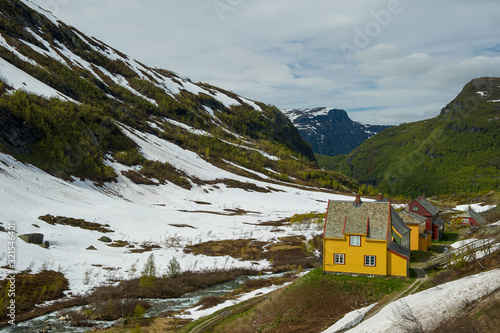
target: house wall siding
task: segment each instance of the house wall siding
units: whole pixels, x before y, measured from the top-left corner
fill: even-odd
[[[418,243],[418,250],[421,251],[427,251],[428,248],[427,243],[427,239],[425,238],[419,238]]]
[[[323,264],[325,272],[350,273],[371,275],[387,276],[387,243],[383,241],[367,240],[365,235],[361,235],[361,246],[349,246],[349,235],[346,235],[344,239],[324,238],[324,253]],[[334,264],[334,253],[345,253],[345,264]],[[376,266],[365,266],[365,255],[371,255],[376,256]]]
[[[387,251],[387,275],[394,276],[407,277],[408,269],[408,260],[405,259],[389,251]]]
[[[419,225],[417,224],[408,224],[411,230],[410,235],[411,235],[410,246],[410,250],[419,250]]]
[[[425,217],[428,218],[432,218],[432,216],[418,201],[414,200],[408,206],[410,207],[409,211]],[[418,207],[418,210],[413,210],[414,205]]]
[[[425,217],[426,219],[425,225],[427,230],[431,231],[433,233],[431,239],[432,240],[437,240],[441,238],[439,233],[438,231],[433,224],[434,221],[437,217],[437,215],[433,215],[423,207],[417,200],[413,200],[408,206],[409,206],[409,211]],[[412,207],[418,207],[418,210],[413,210],[414,208]]]

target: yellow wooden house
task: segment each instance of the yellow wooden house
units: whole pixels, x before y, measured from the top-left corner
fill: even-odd
[[[402,219],[407,226],[411,229],[411,243],[410,250],[414,250],[425,251],[431,246],[432,236],[432,232],[426,230],[426,218],[420,215],[407,211],[401,211],[399,214]]]
[[[329,273],[377,276],[393,276],[408,277],[410,250],[410,229],[406,226],[397,213],[392,207],[390,202],[380,200],[373,202],[361,202],[359,194],[354,201],[329,201],[327,215],[325,219],[323,243],[324,247],[323,262],[324,273]]]

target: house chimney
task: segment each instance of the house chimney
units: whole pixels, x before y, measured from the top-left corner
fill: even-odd
[[[422,199],[425,199],[425,194],[423,194],[422,197]]]
[[[422,200],[420,199],[422,198],[419,194],[418,199],[418,200]]]
[[[355,203],[355,205],[360,205],[361,203],[361,199],[360,194],[356,194]]]
[[[377,197],[377,201],[383,201],[383,194],[382,193],[378,193]]]
[[[469,212],[470,211],[472,210],[470,204],[468,207]]]

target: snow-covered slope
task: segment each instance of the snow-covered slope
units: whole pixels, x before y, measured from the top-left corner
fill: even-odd
[[[403,298],[393,302],[384,307],[380,312],[353,328],[347,331],[350,333],[398,333],[403,330],[397,323],[401,321],[400,310],[408,306],[406,313],[409,311],[416,317],[421,324],[424,331],[433,329],[436,325],[458,313],[468,304],[494,292],[500,288],[500,269],[493,270],[460,279],[455,281],[449,282]]]
[[[199,270],[205,268],[253,267],[261,270],[270,266],[268,261],[243,262],[229,257],[209,257],[183,253],[184,246],[212,240],[251,238],[272,242],[285,235],[305,235],[308,239],[322,231],[313,226],[300,228],[261,226],[260,222],[281,220],[297,213],[326,210],[327,199],[343,199],[347,197],[292,184],[295,178],[286,171],[295,171],[299,177],[313,170],[316,178],[331,186],[338,175],[325,173],[312,163],[313,153],[287,118],[275,108],[207,84],[198,83],[166,70],[148,67],[103,43],[65,24],[28,0],[0,1],[0,52],[0,227],[20,235],[40,232],[49,244],[49,248],[27,243],[16,236],[15,269],[36,272],[46,269],[60,271],[69,279],[71,292],[84,293],[94,286],[139,275],[150,252],[135,251],[153,245],[159,274],[174,256],[185,270]],[[103,225],[112,232],[94,231],[66,225],[48,223],[38,218],[46,215],[78,219]],[[172,179],[159,181],[155,175],[141,176],[142,169],[149,163],[167,173],[177,173],[188,186],[176,185]],[[13,272],[6,266],[8,252],[7,241],[14,235],[0,231],[0,279]],[[128,246],[114,247],[98,239],[104,236]],[[103,178],[82,175],[87,167],[107,176]],[[132,174],[146,179],[150,185],[134,183]],[[135,156],[134,163],[120,162],[119,156]]]
[[[167,70],[149,67],[131,58],[106,44],[79,31],[59,21],[50,13],[28,0],[14,0],[3,3],[0,9],[0,20],[5,21],[0,27],[0,79],[4,84],[0,86],[0,92],[5,89],[9,92],[21,90],[48,98],[55,98],[100,107],[109,114],[109,109],[114,111],[113,117],[124,115],[140,122],[142,118],[163,115],[162,122],[173,120],[170,124],[182,129],[185,125],[211,132],[222,131],[235,141],[242,134],[257,139],[271,140],[286,146],[296,153],[313,160],[313,153],[287,118],[274,108],[211,85],[202,83],[193,83],[190,79]],[[245,148],[252,147],[257,143],[243,140]],[[249,121],[247,127],[241,128],[239,118]],[[123,114],[117,114],[117,109],[123,109]]]
[[[6,83],[10,86],[17,90],[23,90],[48,98],[54,97],[72,101],[72,99],[68,97],[19,69],[8,62],[1,58],[0,59],[0,79]],[[2,42],[0,38],[0,43]]]
[[[0,201],[2,205],[0,212],[1,227],[13,225],[18,235],[29,233],[42,233],[51,246],[47,249],[25,242],[17,238],[16,269],[38,271],[45,268],[61,271],[70,279],[71,290],[76,293],[83,292],[108,280],[126,278],[138,275],[150,253],[130,253],[131,248],[120,248],[110,247],[97,239],[105,235],[115,241],[122,240],[136,246],[149,243],[161,247],[154,252],[158,266],[165,267],[174,256],[179,261],[183,270],[192,269],[251,266],[260,269],[268,267],[269,262],[244,262],[228,257],[209,257],[184,254],[182,248],[186,245],[212,240],[247,238],[271,241],[285,235],[305,234],[308,238],[319,231],[314,228],[297,230],[289,227],[278,233],[270,226],[255,226],[262,221],[274,221],[299,213],[325,210],[327,199],[347,199],[343,196],[298,189],[245,179],[217,168],[197,158],[195,154],[181,149],[156,137],[152,140],[136,137],[145,153],[153,152],[161,158],[198,163],[199,167],[186,171],[204,179],[231,178],[255,183],[262,187],[272,186],[275,190],[268,193],[252,192],[235,188],[227,188],[225,184],[202,185],[186,190],[172,184],[156,186],[135,184],[121,175],[116,183],[108,183],[101,187],[87,181],[66,182],[29,165],[24,164],[5,154],[0,154]],[[77,218],[106,225],[115,232],[105,233],[61,225],[51,225],[37,218],[46,214]],[[226,209],[240,209],[246,212],[239,215],[230,215]],[[8,233],[0,232],[0,244],[7,244]],[[0,258],[6,259],[7,246],[0,248]],[[109,162],[118,170],[127,168],[122,165]],[[2,277],[12,272],[1,268]],[[93,245],[98,251],[85,250]]]
[[[153,82],[157,86],[173,96],[184,90],[197,95],[201,93],[209,94],[226,106],[246,104],[262,112],[260,107],[254,102],[247,99],[235,99],[222,92],[192,83],[189,79],[170,72],[160,71],[150,68],[130,58],[100,41],[88,37],[73,28],[71,32],[79,39],[80,47],[94,51],[112,61],[122,62],[140,78]],[[52,43],[46,40],[45,33],[38,29],[25,27],[25,31],[28,33],[27,37],[21,38],[22,46],[26,46],[40,54],[53,59],[65,65],[70,68],[75,67],[89,72],[97,80],[106,86],[115,83],[127,89],[138,96],[146,99],[155,104],[154,100],[148,98],[130,86],[129,80],[119,73],[113,73],[108,69],[97,63],[83,58],[65,45],[64,41],[54,40]],[[26,74],[19,69],[15,70],[8,62],[2,59],[1,68],[1,78],[14,89],[23,89],[47,97],[54,97],[67,98],[59,92],[55,92],[53,88],[42,85],[35,79],[26,78]],[[24,55],[18,50],[21,46],[13,45],[0,35],[0,45],[15,54],[22,60],[39,67],[44,66],[35,60]],[[38,7],[28,0],[21,1],[38,11],[55,22],[55,18]],[[31,37],[31,40],[26,40]]]

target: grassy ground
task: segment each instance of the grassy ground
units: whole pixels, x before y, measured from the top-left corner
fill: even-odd
[[[358,308],[374,302],[378,302],[409,285],[414,279],[386,278],[375,278],[329,275],[323,275],[322,268],[317,268],[290,286],[264,297],[253,306],[243,312],[225,309],[234,313],[211,325],[204,327],[204,332],[275,332],[279,331],[288,332],[319,332],[332,324],[354,308]],[[180,332],[192,332],[193,328],[198,327],[205,321],[212,321],[214,316],[219,316],[219,313],[188,325]]]

